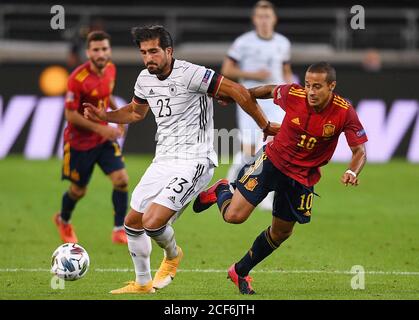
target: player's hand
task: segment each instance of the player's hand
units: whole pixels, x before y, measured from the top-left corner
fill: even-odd
[[[267,137],[270,136],[274,136],[279,132],[281,125],[281,124],[274,122],[269,122],[267,127],[263,130],[264,138],[263,136],[263,141],[266,141]]]
[[[341,178],[341,182],[346,186],[348,186],[348,184],[353,186],[357,186],[359,183],[359,182],[358,178],[353,175],[353,174],[345,172],[342,176]]]
[[[84,113],[84,117],[87,119],[97,122],[106,121],[106,112],[103,108],[99,108],[89,103],[83,103],[84,108],[85,106]]]
[[[107,140],[114,141],[121,137],[122,135],[120,128],[117,128],[105,125],[99,125],[98,130],[97,128],[97,133],[103,137]]]
[[[266,80],[271,77],[271,73],[268,71],[263,69],[252,73],[252,79],[255,80],[262,81]]]

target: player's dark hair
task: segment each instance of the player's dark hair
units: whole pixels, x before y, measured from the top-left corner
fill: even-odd
[[[257,1],[253,8],[253,14],[255,13],[256,9],[262,8],[263,9],[272,9],[276,15],[276,12],[274,4],[269,1],[263,0]]]
[[[110,43],[111,41],[111,36],[107,33],[103,31],[92,31],[87,35],[86,44],[87,48],[89,48],[90,42],[95,41],[109,40]]]
[[[326,80],[329,84],[336,80],[336,71],[334,67],[332,66],[327,62],[320,62],[312,64],[308,67],[307,72],[316,73],[326,73]]]
[[[170,34],[163,26],[159,25],[149,25],[147,26],[135,27],[131,29],[131,33],[133,37],[134,42],[139,48],[141,42],[157,39],[159,39],[159,44],[162,49],[165,49],[169,47],[173,47],[173,42],[172,38]]]

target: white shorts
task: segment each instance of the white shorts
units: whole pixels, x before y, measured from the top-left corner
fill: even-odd
[[[171,161],[153,162],[148,168],[132,193],[130,206],[134,210],[138,212],[144,213],[152,202],[159,204],[180,213],[189,203],[194,198],[206,187],[211,180],[214,172],[214,165],[207,159],[199,160]]]
[[[258,148],[262,147],[263,135],[262,130],[258,126],[254,120],[243,110],[237,105],[236,117],[237,116],[238,127],[240,131],[240,140],[242,144],[249,145],[254,145]],[[281,123],[285,115],[285,111],[280,107],[273,103],[272,99],[258,99],[257,101],[260,106],[267,117],[269,121]]]

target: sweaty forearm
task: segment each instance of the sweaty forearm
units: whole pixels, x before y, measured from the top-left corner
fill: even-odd
[[[357,149],[356,152],[353,153],[351,161],[349,165],[349,169],[356,173],[356,175],[359,175],[366,162],[366,153],[364,148]]]
[[[251,95],[248,90],[244,89],[235,91],[235,93],[232,97],[241,107],[242,109],[252,117],[261,129],[265,128],[268,122],[268,121],[262,110],[255,100]]]
[[[136,112],[135,111],[135,107],[133,104],[129,104],[124,106],[117,110],[106,112],[106,121],[114,123],[123,124],[128,124],[134,122],[139,121],[143,119],[143,117]]]
[[[273,85],[263,85],[265,86],[260,86],[252,88],[249,89],[249,91],[253,97],[254,97],[257,99],[268,99],[273,98],[273,94],[272,93],[274,89],[277,86]]]

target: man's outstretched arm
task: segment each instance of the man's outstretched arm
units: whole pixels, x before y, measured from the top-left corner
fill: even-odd
[[[271,123],[267,118],[263,112],[261,108],[257,103],[255,98],[246,88],[241,85],[226,78],[223,78],[217,93],[217,97],[229,97],[235,101],[245,112],[249,114],[263,131],[267,135],[274,135],[279,131],[280,125],[276,123]]]
[[[352,154],[352,158],[348,168],[342,176],[341,178],[341,182],[346,185],[350,184],[351,185],[356,186],[359,184],[358,177],[362,169],[366,162],[366,151],[365,144],[361,144],[351,148]]]
[[[277,86],[275,85],[262,85],[264,86],[253,87],[255,88],[250,88],[249,91],[254,98],[259,99],[272,99],[274,96],[274,91]]]
[[[117,110],[106,112],[104,109],[98,108],[89,103],[82,104],[86,107],[84,110],[84,114],[85,118],[95,121],[99,121],[100,120],[115,123],[126,124],[143,120],[150,109],[148,104],[138,104],[133,101],[132,102],[122,107]]]

